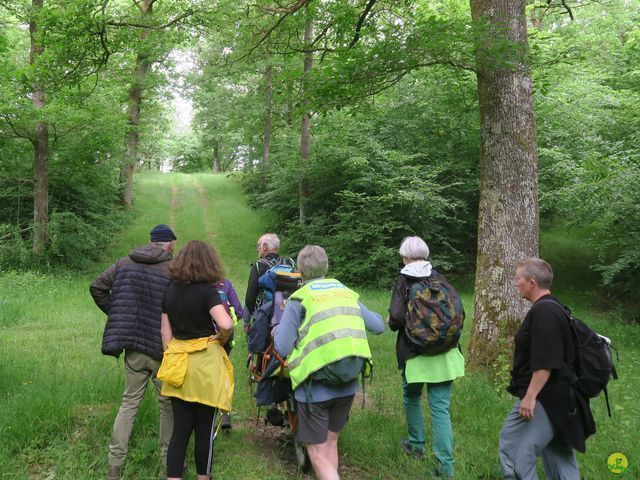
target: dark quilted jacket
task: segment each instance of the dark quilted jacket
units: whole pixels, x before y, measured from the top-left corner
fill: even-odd
[[[168,264],[172,257],[169,252],[153,244],[149,244],[135,249],[132,253],[116,262],[108,269],[95,279],[90,288],[90,292],[95,302],[108,316],[103,336],[102,353],[118,357],[125,349],[141,352],[158,360],[162,359],[163,351],[160,330],[160,325],[164,293],[170,282],[167,273]]]

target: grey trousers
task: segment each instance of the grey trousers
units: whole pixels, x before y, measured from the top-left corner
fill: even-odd
[[[128,451],[128,445],[136,415],[143,398],[150,378],[154,383],[159,403],[159,437],[160,451],[163,463],[166,464],[166,455],[173,428],[173,416],[170,398],[160,395],[161,382],[155,377],[162,362],[152,358],[145,354],[134,351],[126,351],[124,360],[125,366],[125,384],[122,402],[114,423],[112,435],[109,446],[108,462],[110,466],[120,466],[124,464]]]
[[[536,401],[533,419],[528,420],[520,416],[519,411],[520,401],[518,400],[506,418],[500,433],[500,450],[499,455],[504,478],[508,480],[537,480],[536,465],[537,456],[542,456],[544,470],[548,480],[580,480],[580,475],[574,449],[559,441],[554,440],[554,434],[553,427],[542,405]]]

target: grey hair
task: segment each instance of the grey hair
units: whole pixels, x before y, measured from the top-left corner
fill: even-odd
[[[151,244],[159,247],[167,251],[171,251],[175,244],[175,240],[167,242],[150,242]]]
[[[307,245],[298,253],[297,260],[298,269],[305,280],[317,278],[325,276],[328,270],[328,258],[325,250],[321,247],[317,245]]]
[[[273,251],[278,251],[280,246],[280,239],[276,234],[272,233],[266,233],[259,238],[259,243],[263,244],[267,246],[268,250]]]
[[[405,238],[402,242],[398,253],[403,257],[405,257],[411,260],[427,260],[430,252],[426,242],[421,238],[417,236],[410,236]]]
[[[539,288],[548,289],[551,287],[553,279],[553,270],[549,263],[539,258],[533,257],[521,261],[517,263],[517,269],[520,269],[522,275],[526,280],[534,279]]]

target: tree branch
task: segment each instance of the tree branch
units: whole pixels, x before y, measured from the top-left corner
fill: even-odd
[[[359,40],[360,36],[361,29],[369,13],[374,5],[378,0],[369,0],[369,1],[361,15],[356,26],[354,37],[349,45],[349,48],[353,47]]]
[[[569,15],[569,16],[572,21],[574,20],[574,16],[572,10],[570,9],[572,8],[567,5],[566,0],[561,0],[562,7],[563,6],[566,10],[566,11]]]
[[[301,0],[297,2],[297,3],[287,7],[276,7],[278,8],[268,7],[262,8],[263,12],[274,14],[285,14],[287,15],[292,14],[304,7],[312,1],[310,0]]]
[[[6,239],[11,237],[16,232],[12,232],[10,233],[5,235],[1,237],[0,236],[0,241],[2,241]],[[31,230],[32,227],[27,227],[18,231],[17,233],[23,233]]]
[[[0,114],[0,117],[3,118],[9,127],[14,133],[14,137],[26,139],[33,142],[33,136],[29,135],[27,131],[21,132],[12,122],[9,114]],[[11,137],[6,137],[9,138]]]
[[[118,27],[124,27],[141,28],[151,30],[162,30],[169,27],[194,14],[195,12],[190,9],[167,23],[163,25],[157,26],[146,24],[135,23],[129,22],[119,22],[111,21],[107,22],[108,25]]]
[[[236,62],[244,59],[250,57],[253,52],[260,46],[263,44],[263,43],[279,26],[290,13],[284,13],[278,20],[271,28],[269,28],[256,44],[251,47],[247,53],[239,57]]]

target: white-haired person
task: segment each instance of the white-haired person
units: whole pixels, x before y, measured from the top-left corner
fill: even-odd
[[[256,309],[261,304],[264,293],[260,287],[258,281],[260,277],[272,267],[276,265],[282,265],[295,266],[294,261],[289,257],[279,255],[280,239],[275,233],[265,233],[257,241],[256,247],[259,258],[251,267],[245,297],[245,314],[243,320],[245,334],[247,333],[251,322],[251,317]]]
[[[453,435],[449,410],[452,391],[452,380],[464,375],[464,359],[458,348],[451,348],[439,354],[431,355],[420,353],[408,336],[405,328],[408,312],[408,293],[413,285],[426,279],[446,280],[428,261],[429,249],[425,241],[418,236],[404,238],[399,250],[404,264],[395,282],[390,303],[388,320],[391,331],[397,331],[396,352],[398,367],[402,376],[403,402],[408,429],[408,438],[401,440],[401,448],[407,454],[419,459],[424,459],[426,437],[424,419],[421,403],[422,390],[426,387],[431,419],[432,441],[432,448],[436,461],[436,475],[445,478],[453,478],[454,472],[453,445]]]
[[[305,283],[290,298],[286,305],[281,321],[274,334],[275,348],[280,355],[287,358],[290,376],[298,409],[298,425],[296,436],[298,441],[305,444],[318,480],[339,480],[338,438],[341,430],[345,427],[358,385],[357,372],[356,377],[343,383],[319,380],[318,373],[328,366],[341,359],[363,359],[371,357],[366,331],[379,335],[384,329],[384,323],[381,316],[367,309],[357,294],[335,279],[325,277],[328,270],[328,258],[324,249],[316,245],[308,245],[299,252],[296,263]]]

